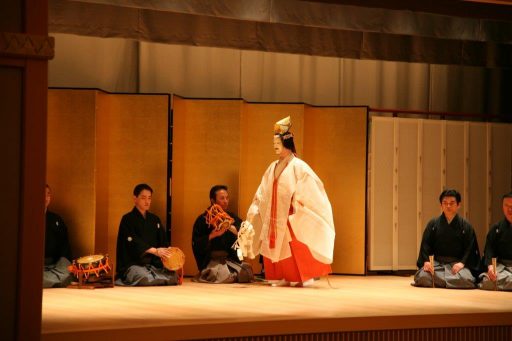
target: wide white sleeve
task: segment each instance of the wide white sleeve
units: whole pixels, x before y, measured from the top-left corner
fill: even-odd
[[[306,171],[296,173],[297,179],[297,185],[293,200],[294,212],[289,218],[294,233],[297,239],[307,245],[315,258],[317,260],[328,264],[332,263],[333,257],[335,232],[333,220],[332,208],[324,189],[323,184],[313,171],[309,169]]]
[[[260,215],[264,214],[265,206],[268,200],[267,196],[268,190],[268,177],[271,173],[272,163],[267,169],[263,176],[260,184],[254,196],[251,204],[249,208],[247,213],[246,220],[252,224],[255,233],[255,237],[253,239],[253,250],[258,253],[259,253],[261,243],[260,238],[263,222],[263,217]]]

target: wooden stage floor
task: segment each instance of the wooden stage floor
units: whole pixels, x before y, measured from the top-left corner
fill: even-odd
[[[325,278],[306,288],[282,287],[272,287],[260,283],[250,284],[226,284],[218,285],[194,283],[186,279],[182,286],[168,287],[120,287],[93,290],[59,289],[45,289],[43,295],[42,326],[42,340],[147,340],[196,339],[264,335],[345,331],[482,326],[502,326],[512,324],[512,292],[488,292],[480,290],[460,290],[417,288],[411,286],[412,277],[383,276],[330,276],[331,288]]]

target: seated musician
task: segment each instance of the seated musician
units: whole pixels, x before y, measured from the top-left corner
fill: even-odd
[[[236,214],[227,211],[229,203],[228,187],[224,185],[216,185],[211,188],[209,196],[210,198],[210,205],[209,210],[215,204],[219,205],[222,210],[233,219],[233,223],[225,228],[216,229],[207,222],[208,209],[199,216],[194,223],[192,235],[192,247],[197,266],[200,272],[196,278],[199,282],[222,283],[227,283],[239,281],[246,281],[239,276],[241,264],[236,252],[232,247],[237,239],[238,232],[242,221]]]
[[[502,197],[502,207],[504,215],[503,219],[490,227],[487,236],[483,260],[484,265],[487,267],[487,271],[481,275],[482,281],[479,288],[486,290],[499,290],[512,291],[512,191]],[[492,258],[496,258],[496,269],[494,269],[492,262]]]
[[[475,232],[470,223],[457,214],[460,207],[461,197],[460,193],[453,189],[449,189],[442,192],[439,198],[442,214],[430,220],[424,231],[417,263],[419,269],[415,276],[413,286],[432,287],[433,278],[435,287],[466,289],[475,288],[475,276],[479,274],[480,256]],[[429,256],[433,256],[433,264],[430,260]]]
[[[122,217],[119,228],[117,240],[116,281],[117,285],[143,286],[174,285],[178,284],[177,276],[174,271],[169,271],[163,267],[162,258],[171,256],[168,249],[169,244],[165,227],[161,223],[159,217],[149,212],[151,203],[153,190],[148,184],[139,184],[133,189],[134,209]]]
[[[67,228],[64,222],[60,216],[48,210],[48,207],[51,201],[51,188],[46,184],[45,211],[46,220],[45,245],[45,259],[43,275],[43,288],[60,287],[64,287],[71,283],[73,278],[67,268],[70,264],[71,254]]]

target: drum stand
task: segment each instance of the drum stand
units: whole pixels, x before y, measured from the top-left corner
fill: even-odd
[[[101,274],[100,277],[96,277],[93,279],[90,277],[86,279],[83,273],[78,273],[78,282],[72,282],[67,288],[82,289],[89,289],[110,288],[114,288],[114,277],[110,274]]]
[[[73,264],[70,268],[70,272],[72,272],[78,280],[78,282],[74,281],[69,285],[68,284],[67,288],[79,289],[89,289],[110,288],[114,287],[115,276],[113,274],[114,265],[110,266],[110,264],[107,256],[104,264],[97,268],[84,268],[79,265],[78,268],[74,261]]]

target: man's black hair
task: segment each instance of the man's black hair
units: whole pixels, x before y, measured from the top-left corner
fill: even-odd
[[[145,184],[139,184],[137,185],[136,185],[133,191],[134,196],[137,197],[143,190],[147,190],[151,192],[152,195],[153,191],[153,190],[149,185]]]
[[[215,201],[216,197],[216,195],[217,191],[222,190],[228,191],[228,187],[225,185],[216,185],[212,187],[210,191],[209,196],[210,199]]]
[[[458,205],[461,201],[461,196],[459,192],[457,190],[453,189],[446,189],[440,194],[439,198],[439,202],[442,203],[443,198],[448,197],[455,197],[457,203]]]

